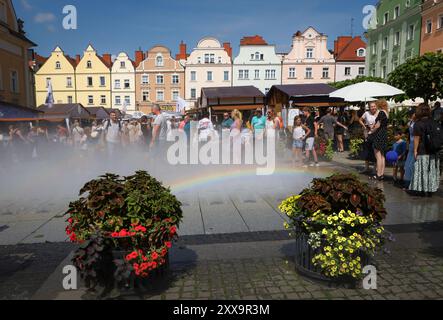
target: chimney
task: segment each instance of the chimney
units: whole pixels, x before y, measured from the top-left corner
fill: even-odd
[[[176,55],[176,60],[183,60],[187,58],[187,46],[182,40],[179,46],[179,54]]]
[[[144,60],[145,56],[143,52],[144,51],[138,50],[136,51],[135,52],[135,63],[137,67],[138,67],[143,60]]]
[[[81,56],[77,54],[75,57],[76,65],[78,65],[79,64],[81,60]]]
[[[111,54],[103,54],[103,59],[105,63],[106,63],[108,67],[112,66],[112,58]]]
[[[225,42],[224,44],[223,42],[223,46],[226,52],[228,53],[229,57],[233,58],[232,57],[232,50],[231,46],[229,42]]]

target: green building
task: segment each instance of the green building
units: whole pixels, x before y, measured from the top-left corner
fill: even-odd
[[[385,78],[398,66],[404,63],[409,59],[420,55],[421,27],[421,6],[422,0],[380,0],[377,5],[377,19],[372,28],[368,29],[366,36],[368,40],[366,63],[366,69],[369,76]]]

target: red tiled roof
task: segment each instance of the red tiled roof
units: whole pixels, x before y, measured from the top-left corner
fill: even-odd
[[[257,35],[253,36],[246,36],[241,39],[240,44],[241,45],[267,45],[267,43],[261,36]]]
[[[334,43],[334,54],[337,61],[365,61],[365,57],[359,57],[357,54],[358,49],[362,48],[366,49],[366,44],[359,35],[353,38],[349,36],[343,36],[337,38]]]

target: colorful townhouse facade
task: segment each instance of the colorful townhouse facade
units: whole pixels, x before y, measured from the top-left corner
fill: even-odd
[[[200,95],[202,88],[221,87],[228,87],[232,86],[232,49],[229,43],[221,44],[216,38],[210,37],[205,37],[198,42],[197,47],[193,49],[185,63],[185,75],[186,79],[185,98],[191,104],[196,102]]]
[[[136,70],[136,101],[137,109],[145,113],[151,113],[153,105],[157,104],[161,106],[163,110],[175,111],[177,100],[180,98],[184,99],[185,91],[185,71],[184,67],[180,61],[173,58],[169,48],[158,45],[151,48],[145,55],[141,52],[136,52],[136,63],[138,63]],[[181,43],[181,51],[186,50],[186,46]]]
[[[335,62],[334,55],[328,49],[328,37],[312,27],[308,27],[304,32],[299,31],[293,36],[292,43],[292,50],[283,58],[282,77],[282,84],[324,83],[333,82],[335,78]]]
[[[54,103],[58,104],[67,103],[77,103],[77,92],[75,68],[76,68],[76,60],[66,55],[62,49],[57,46],[48,58],[43,58],[44,62],[36,73],[35,78],[36,104],[39,106],[46,103],[48,92],[48,88],[51,84],[53,93]]]
[[[422,55],[428,52],[438,52],[443,53],[443,0],[424,0],[421,6],[422,23],[421,30],[421,38],[420,51],[421,55]]]
[[[373,28],[368,30],[366,34],[368,42],[368,53],[366,59],[366,68],[369,76],[385,78],[394,70],[409,59],[420,55],[421,29],[422,24],[421,9],[421,4],[422,0],[380,0],[377,5],[377,21]]]
[[[120,52],[113,62],[111,72],[111,86],[112,106],[115,108],[132,112],[136,111],[136,92],[135,69],[135,62],[131,60],[127,54],[123,52]]]
[[[275,45],[269,45],[261,36],[255,35],[257,36],[245,37],[240,41],[240,47],[239,54],[234,58],[233,65],[233,71],[232,76],[233,82],[233,86],[247,86],[252,85],[259,89],[262,93],[266,94],[273,85],[280,85],[282,80],[282,59],[277,55]]]
[[[366,44],[360,36],[355,37],[349,36],[339,36],[334,42],[335,71],[335,80],[336,82],[354,79],[359,76],[365,76],[365,66],[366,48]]]
[[[82,57],[78,63],[75,70],[76,78],[76,82],[77,102],[86,107],[100,106],[107,108],[112,108],[111,89],[111,75],[112,59],[110,54],[99,56],[97,52],[92,45],[88,45]]]
[[[34,83],[33,75],[29,63],[31,59],[32,52],[31,48],[37,45],[27,38],[23,25],[23,21],[18,20],[11,0],[0,0],[0,102],[8,103],[23,106],[31,107],[35,106],[35,95],[33,83]]]

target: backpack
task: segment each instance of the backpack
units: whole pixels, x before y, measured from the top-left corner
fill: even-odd
[[[107,125],[105,129],[106,133],[108,130],[111,125],[111,120],[109,120],[111,119],[107,120]],[[118,121],[119,128],[119,132],[123,131],[122,130],[122,126],[121,121]]]
[[[428,130],[426,131],[424,139],[425,145],[430,154],[435,155],[439,153],[442,149],[443,145],[443,135],[442,128],[439,122],[433,121],[435,120],[430,120]]]

